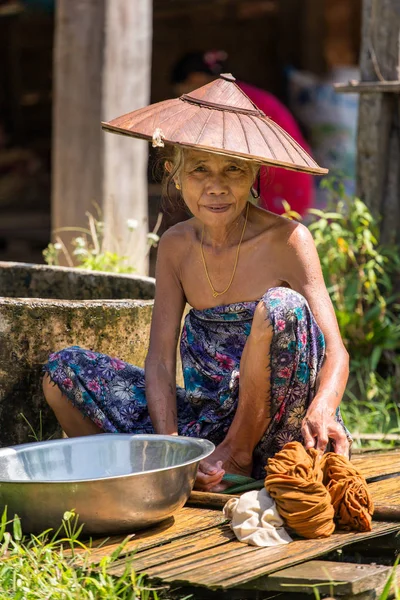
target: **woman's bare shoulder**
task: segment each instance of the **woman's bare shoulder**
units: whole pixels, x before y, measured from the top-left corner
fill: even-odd
[[[291,234],[299,223],[293,221],[285,217],[278,215],[267,210],[253,205],[251,213],[251,221],[255,235],[267,233],[279,239],[283,239]]]
[[[178,223],[169,228],[161,237],[159,246],[161,251],[176,257],[179,252],[186,250],[193,244],[196,238],[196,231],[193,224],[194,218]]]
[[[268,247],[269,252],[273,250],[278,261],[291,260],[293,253],[298,254],[300,250],[304,250],[309,249],[314,246],[313,238],[308,228],[301,223],[256,207],[254,207],[252,227],[253,231],[251,237],[255,243],[261,242],[262,247]]]

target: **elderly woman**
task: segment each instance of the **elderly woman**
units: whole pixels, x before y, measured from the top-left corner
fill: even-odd
[[[44,393],[68,437],[105,432],[155,433],[209,438],[216,446],[214,453],[199,467],[196,488],[217,491],[225,488],[224,473],[263,478],[265,462],[289,441],[299,440],[324,452],[329,442],[336,452],[348,456],[349,438],[340,417],[339,406],[348,377],[348,359],[324,282],[315,246],[307,227],[256,207],[251,201],[260,164],[273,164],[313,173],[325,172],[280,128],[258,110],[235,84],[232,76],[225,76],[187,95],[142,109],[103,125],[106,130],[153,140],[153,145],[169,144],[173,154],[165,163],[167,182],[176,186],[193,218],[168,230],[160,241],[156,274],[156,292],[149,349],[144,371],[123,361],[74,346],[53,354],[45,368]],[[176,352],[179,336],[185,388],[176,387]],[[185,319],[181,335],[181,321],[186,302],[192,307]]]

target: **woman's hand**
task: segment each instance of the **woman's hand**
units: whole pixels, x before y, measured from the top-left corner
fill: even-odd
[[[201,491],[218,491],[215,487],[221,482],[224,475],[225,471],[222,467],[222,461],[218,461],[215,465],[207,462],[208,461],[204,460],[200,462],[196,479],[194,489]]]
[[[302,424],[302,433],[304,441],[304,445],[305,449],[314,448],[324,453],[330,439],[333,443],[333,451],[348,458],[349,456],[349,442],[343,426],[335,420],[335,412],[329,405],[327,401],[319,400],[316,397],[308,409]]]

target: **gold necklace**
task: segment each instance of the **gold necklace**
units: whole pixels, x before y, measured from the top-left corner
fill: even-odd
[[[206,276],[209,284],[213,293],[213,297],[215,298],[224,294],[228,291],[231,286],[236,272],[241,244],[243,239],[247,223],[248,217],[249,207],[249,203],[247,203],[246,215],[245,220],[239,243],[237,247],[236,256],[233,271],[228,286],[224,290],[220,292],[216,291],[211,281],[206,264],[203,248],[204,230],[204,223],[202,230],[201,243],[200,247],[202,260]]]

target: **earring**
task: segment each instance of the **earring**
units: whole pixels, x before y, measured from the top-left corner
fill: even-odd
[[[258,199],[260,196],[260,194],[253,186],[250,191],[252,196],[254,199]]]
[[[180,191],[181,187],[179,183],[175,183],[175,186],[178,191],[179,189]]]

